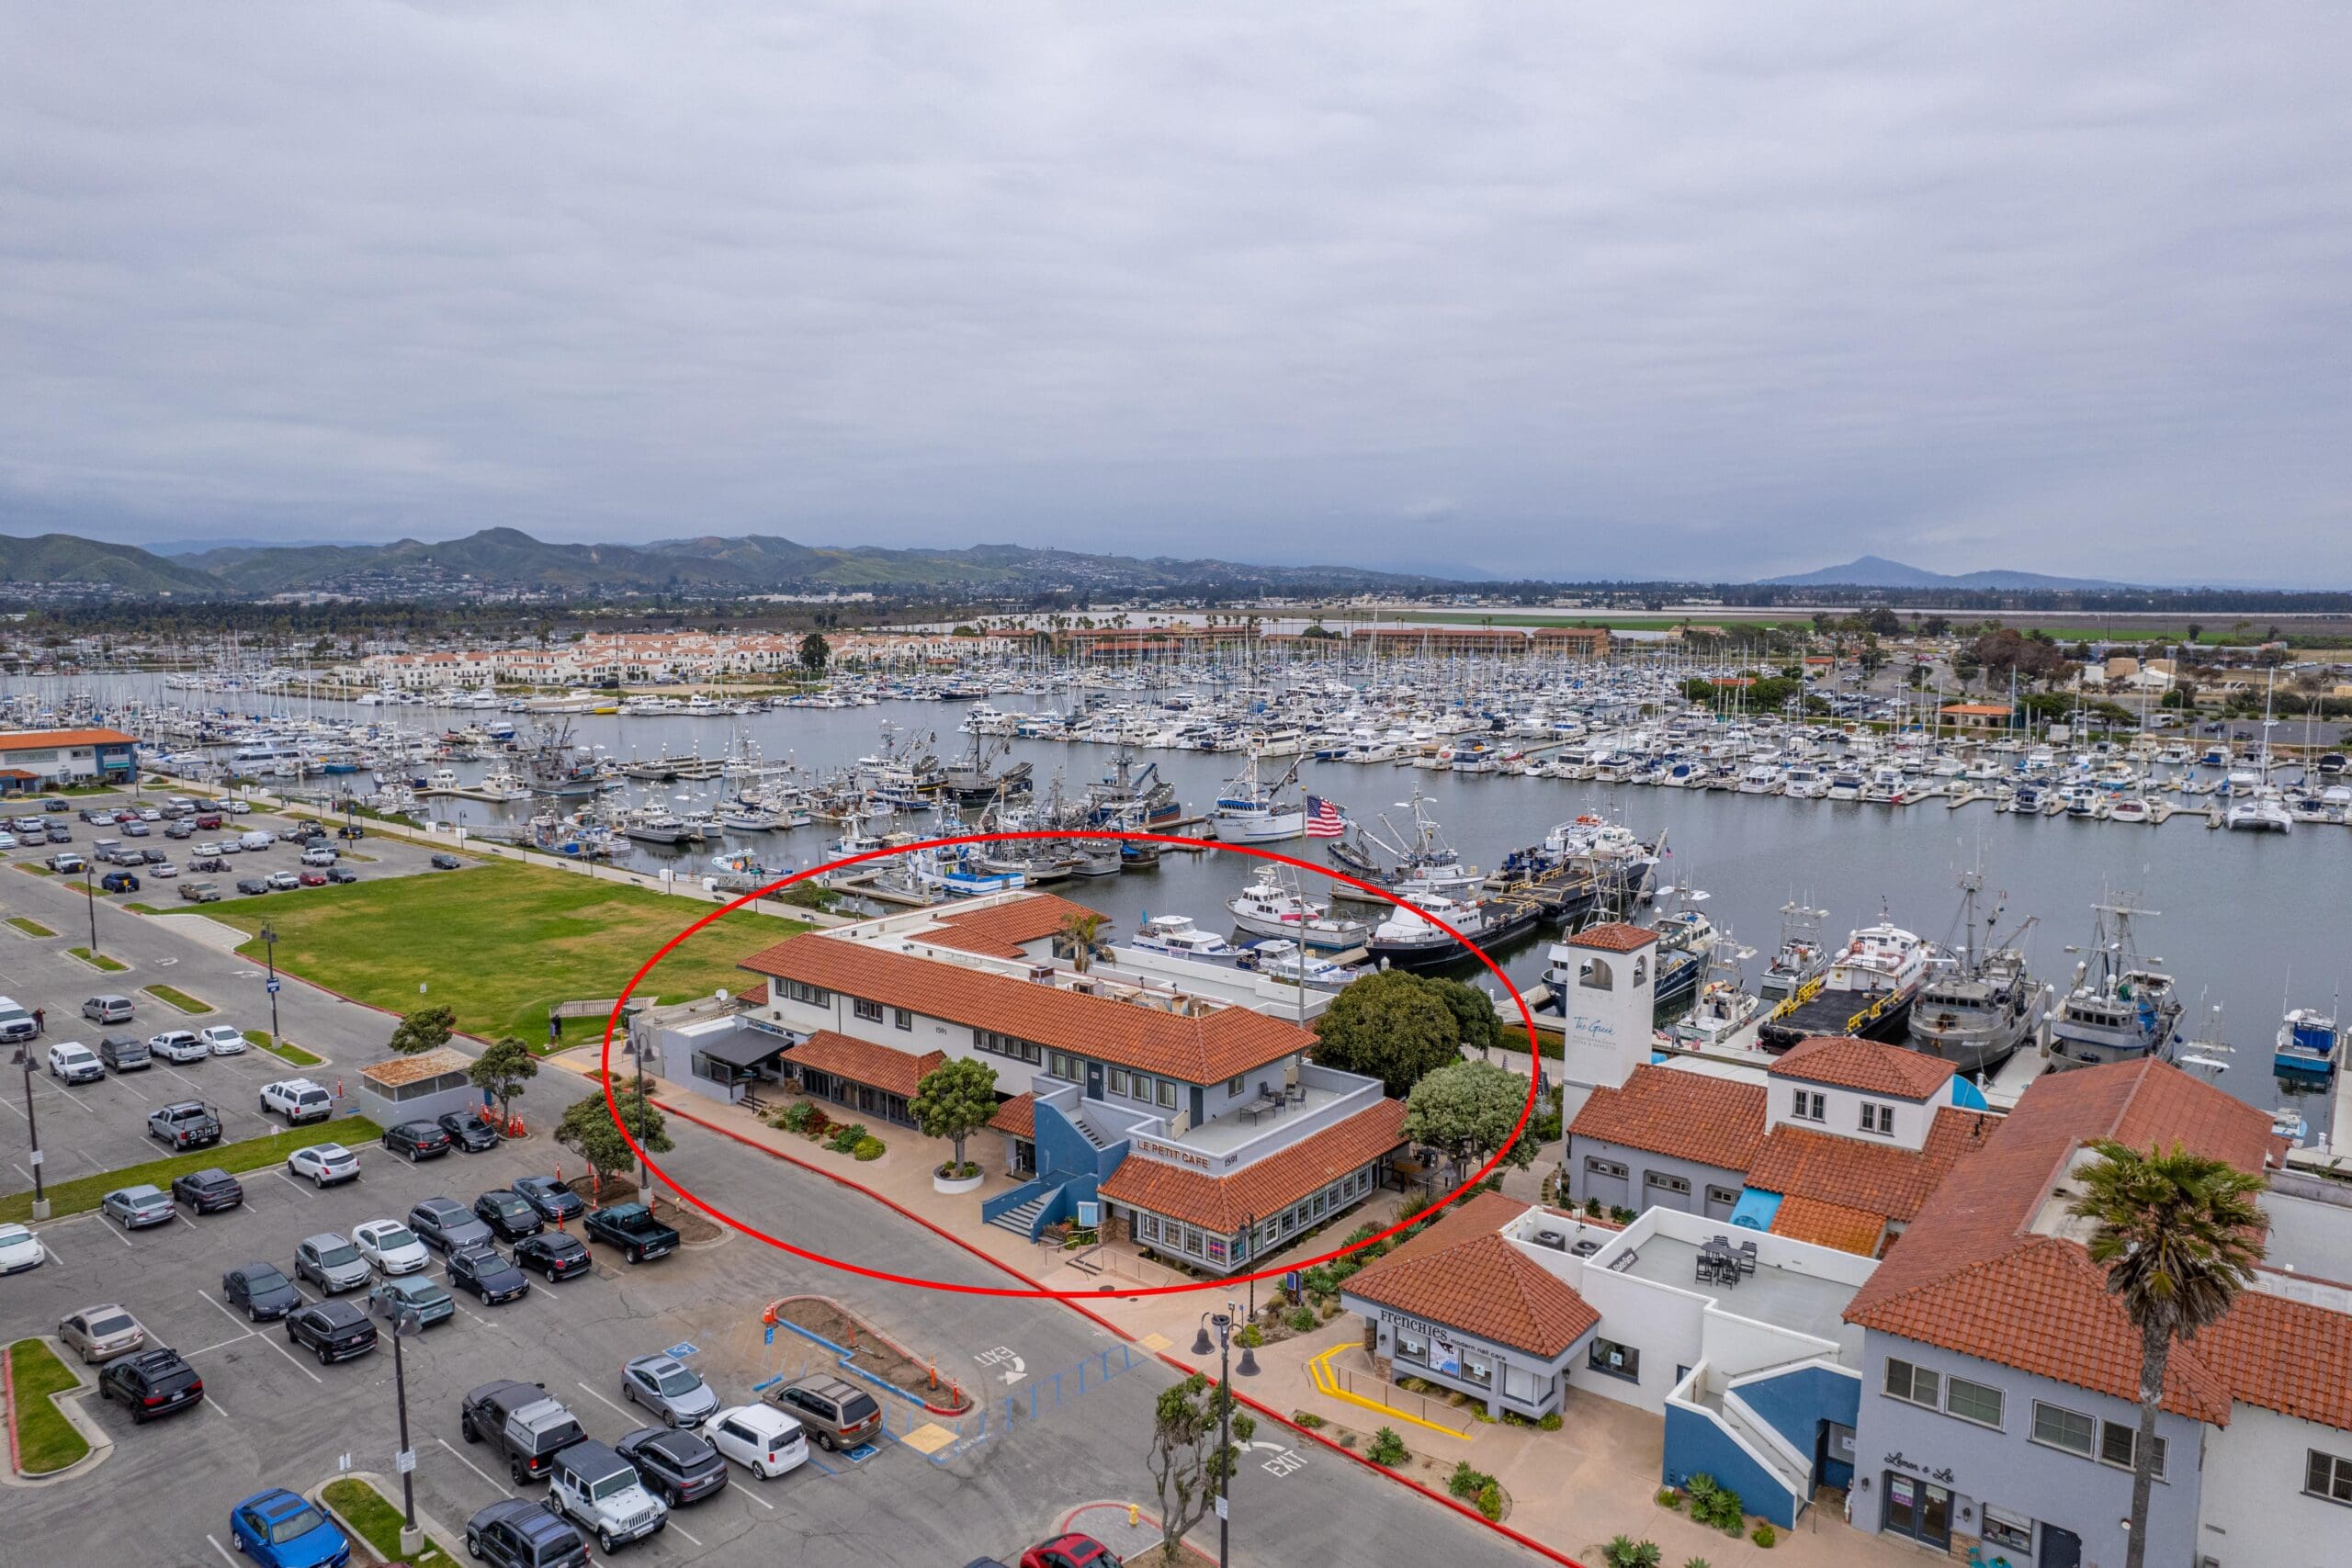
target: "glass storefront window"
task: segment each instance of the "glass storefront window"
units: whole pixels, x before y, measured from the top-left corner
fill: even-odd
[[[1419,1333],[1400,1326],[1395,1330],[1395,1359],[1427,1365],[1429,1359],[1429,1347],[1427,1338]]]

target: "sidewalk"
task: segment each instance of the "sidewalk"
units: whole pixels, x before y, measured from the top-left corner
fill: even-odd
[[[1164,1562],[1161,1526],[1153,1513],[1136,1505],[1117,1502],[1098,1502],[1080,1506],[1064,1516],[1059,1525],[1060,1531],[1084,1534],[1107,1546],[1121,1562],[1149,1568]],[[1213,1513],[1184,1538],[1177,1561],[1198,1568],[1215,1562],[1214,1543],[1217,1521]],[[1137,1523],[1129,1524],[1131,1507]],[[1209,1543],[1204,1551],[1200,1540]]]

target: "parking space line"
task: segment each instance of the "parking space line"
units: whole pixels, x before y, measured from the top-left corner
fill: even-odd
[[[675,1523],[673,1515],[673,1520],[667,1528],[681,1536],[700,1550],[705,1544]]]
[[[240,1568],[239,1560],[213,1536],[208,1533],[205,1538],[223,1561],[232,1568]]]
[[[182,1353],[185,1357],[206,1353],[237,1344],[253,1337],[258,1330],[249,1328],[246,1332],[230,1339]]]
[[[515,1495],[469,1459],[460,1450],[436,1435],[435,1440],[454,1457],[507,1498],[514,1498]]]
[[[775,1506],[747,1487],[730,1486],[729,1490],[737,1491],[752,1501],[771,1511],[775,1511]],[[755,1483],[757,1478],[753,1477]]]
[[[300,1193],[305,1192],[299,1183],[282,1169],[276,1169],[272,1172],[279,1179]],[[315,1192],[306,1194],[306,1196],[315,1196]]]
[[[197,1293],[234,1322],[248,1322],[241,1318],[234,1313],[202,1289],[198,1288]],[[248,1333],[259,1332],[248,1325]]]
[[[267,1334],[259,1334],[258,1337],[266,1345],[284,1358],[297,1370],[315,1383],[323,1386],[323,1380],[292,1355],[285,1347],[277,1343],[275,1337]]]
[[[491,1320],[463,1306],[456,1302],[453,1295],[452,1303],[456,1309],[474,1321],[486,1326],[490,1325]]]
[[[577,1384],[581,1389],[626,1417],[633,1420],[637,1417],[633,1413],[583,1382],[576,1380]]]

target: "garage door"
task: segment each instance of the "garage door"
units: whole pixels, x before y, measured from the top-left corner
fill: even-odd
[[[1589,1156],[1584,1164],[1584,1194],[1588,1199],[1596,1200],[1605,1208],[1631,1208],[1629,1169],[1624,1164]]]
[[[1738,1190],[1710,1185],[1706,1188],[1704,1213],[1707,1218],[1716,1220],[1728,1220],[1738,1203],[1740,1193]]]
[[[1646,1172],[1645,1178],[1645,1206],[1667,1208],[1686,1212],[1692,1211],[1691,1184],[1687,1179],[1657,1172]]]

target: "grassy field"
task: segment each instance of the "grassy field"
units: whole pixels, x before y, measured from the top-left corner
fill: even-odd
[[[206,1003],[184,991],[167,985],[154,984],[145,987],[149,993],[186,1014],[204,1014],[214,1010],[210,1004]]]
[[[55,932],[39,922],[25,917],[10,917],[6,923],[27,935],[38,938],[54,937]]]
[[[543,1048],[551,1004],[616,997],[638,965],[704,910],[678,897],[534,866],[495,861],[460,873],[390,878],[311,890],[302,896],[229,900],[205,908],[210,918],[252,933],[266,923],[277,932],[277,966],[370,1004],[400,1012],[439,1004],[455,1011],[460,1030],[492,1039],[508,1033]],[[669,1002],[739,988],[753,978],[735,966],[743,956],[807,928],[740,910],[711,925],[669,955],[647,980]],[[589,1038],[591,1024],[574,1020],[567,1043]],[[238,951],[258,963],[264,956],[261,943],[249,942]]]
[[[10,1346],[10,1369],[16,1400],[21,1466],[27,1474],[39,1474],[64,1468],[81,1460],[89,1450],[88,1443],[57,1408],[51,1395],[74,1390],[81,1386],[74,1373],[41,1339],[26,1337]]]
[[[293,1065],[300,1066],[317,1066],[323,1058],[303,1048],[275,1040],[266,1031],[247,1030],[242,1032],[249,1043]]]
[[[94,952],[86,946],[73,946],[68,951],[75,957],[103,972],[115,973],[126,970],[129,965],[105,954]]]
[[[352,1478],[340,1478],[323,1486],[321,1495],[347,1522],[362,1535],[377,1555],[388,1562],[403,1560],[418,1568],[454,1568],[454,1560],[428,1536],[418,1554],[407,1558],[400,1551],[400,1536],[404,1518],[399,1508],[368,1483]]]
[[[297,1149],[325,1142],[365,1143],[380,1138],[382,1129],[364,1117],[347,1117],[235,1143],[218,1145],[65,1182],[50,1182],[45,1189],[56,1217],[96,1209],[107,1191],[145,1183],[166,1189],[176,1177],[213,1167],[235,1174],[277,1164]],[[0,1197],[0,1222],[29,1222],[33,1194],[28,1190]]]

